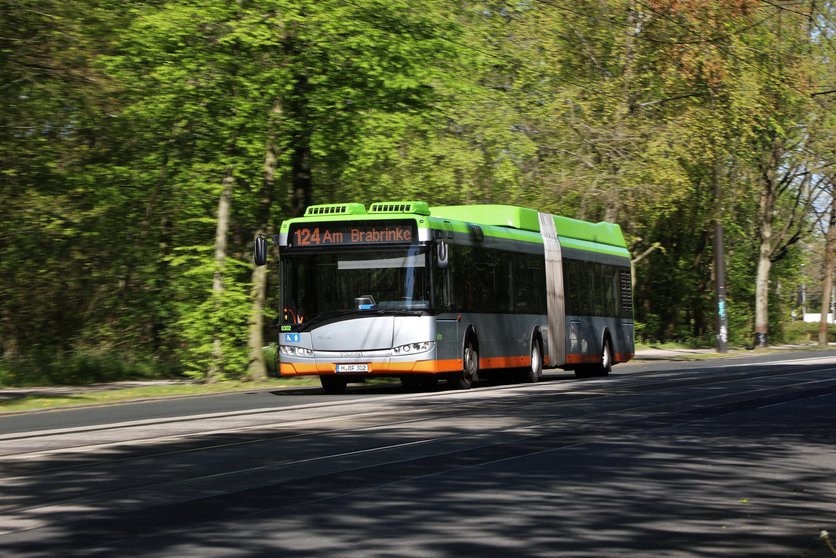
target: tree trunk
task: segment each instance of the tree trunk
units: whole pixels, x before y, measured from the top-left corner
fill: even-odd
[[[818,344],[824,346],[828,345],[828,314],[830,313],[834,251],[836,238],[836,191],[831,194],[831,209],[825,245],[824,264],[823,262],[822,301],[821,314],[819,323]]]
[[[17,334],[14,330],[14,319],[9,309],[4,307],[2,310],[2,320],[0,320],[0,357],[4,357],[10,359],[18,356],[19,346]]]
[[[296,217],[304,214],[308,206],[311,205],[313,196],[313,188],[311,170],[311,160],[310,137],[307,132],[302,132],[294,138],[293,152],[291,158],[292,174],[291,178],[292,186],[292,216]]]
[[[768,340],[769,279],[774,248],[773,227],[777,194],[777,185],[776,168],[780,159],[779,143],[774,141],[766,161],[761,161],[761,182],[758,203],[758,211],[757,236],[759,244],[759,251],[755,290],[755,323],[754,348],[767,347]]]
[[[627,121],[633,111],[636,98],[635,88],[636,38],[641,34],[643,22],[636,3],[631,2],[628,9],[623,47],[623,63],[620,76],[622,91],[619,109],[614,116],[609,136],[612,143],[606,151],[609,163],[607,167],[610,175],[608,182],[608,188],[604,195],[604,221],[615,223],[619,221],[619,214],[624,205],[622,168],[626,157],[624,150],[625,138],[630,135],[629,130],[633,124]]]
[[[231,201],[232,191],[235,180],[232,169],[228,168],[226,172],[218,206],[214,256],[215,266],[212,291],[216,312],[222,312],[222,299],[224,292],[224,269],[227,252],[227,237],[229,228],[231,212]],[[213,341],[212,358],[207,379],[211,381],[222,375],[224,371],[223,360],[223,345],[220,331],[215,329]]]
[[[774,181],[767,169],[764,173],[764,183],[761,187],[758,210],[759,216],[758,236],[759,244],[759,252],[756,276],[755,295],[755,329],[754,348],[766,347],[768,343],[769,278],[772,262],[771,258],[772,252],[772,227],[774,216],[775,197],[774,192]]]
[[[262,266],[255,266],[252,276],[252,287],[251,291],[252,305],[249,323],[249,356],[248,377],[253,380],[262,380],[267,378],[267,370],[263,352],[264,341],[263,330],[263,313],[266,297],[267,273],[267,265]]]
[[[755,336],[754,345],[756,348],[761,347],[766,347],[768,343],[768,313],[769,279],[770,271],[772,263],[769,252],[769,246],[762,243],[759,255],[756,278],[755,325]]]
[[[313,199],[313,187],[311,163],[312,154],[311,147],[311,138],[312,134],[308,103],[311,87],[308,77],[303,74],[295,76],[293,91],[286,104],[289,118],[295,122],[295,130],[291,137],[291,144],[289,148],[291,152],[291,216],[296,217],[303,215]]]
[[[249,324],[249,357],[248,376],[254,380],[266,379],[267,375],[267,369],[263,354],[264,338],[264,319],[263,312],[267,295],[268,275],[268,265],[263,266],[254,266],[252,277],[252,288],[251,292],[252,306]],[[264,166],[264,179],[262,187],[258,213],[259,228],[255,234],[273,234],[270,219],[271,208],[274,197],[275,177],[278,161],[275,129],[274,125],[273,132],[268,138]],[[277,125],[282,112],[281,101],[277,100],[272,109],[271,121]]]

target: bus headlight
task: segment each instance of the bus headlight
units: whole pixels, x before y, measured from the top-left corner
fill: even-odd
[[[399,346],[392,349],[393,354],[398,355],[402,355],[430,351],[436,343],[428,341],[426,342],[412,343]]]
[[[309,357],[313,355],[313,351],[310,349],[302,347],[284,345],[280,345],[280,352],[282,355],[291,356]]]

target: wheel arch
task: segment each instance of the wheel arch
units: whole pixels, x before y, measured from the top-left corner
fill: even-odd
[[[536,324],[532,329],[529,336],[529,350],[533,347],[534,343],[539,343],[541,357],[545,368],[546,362],[547,349],[543,333],[542,333],[540,324]]]
[[[600,337],[600,351],[603,351],[605,343],[609,343],[611,358],[613,359],[613,363],[615,362],[614,357],[614,352],[613,339],[612,335],[608,326],[603,326]]]
[[[600,335],[599,339],[601,344],[600,347],[603,348],[603,343],[608,340],[609,340],[611,347],[612,345],[612,336],[609,327],[605,325],[602,329]]]
[[[465,329],[465,331],[461,338],[461,342],[460,353],[463,354],[466,345],[469,339],[473,340],[477,353],[479,350],[479,338],[475,324],[470,323]]]

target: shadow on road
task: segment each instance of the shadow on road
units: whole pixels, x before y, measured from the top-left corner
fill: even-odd
[[[339,423],[326,426],[219,433],[139,445],[130,443],[80,454],[56,454],[21,462],[3,462],[2,508],[18,522],[32,521],[34,529],[0,536],[0,551],[11,556],[83,555],[224,556],[431,556],[436,557],[489,556],[797,556],[815,544],[819,529],[834,521],[833,449],[836,445],[836,397],[831,393],[806,402],[803,415],[792,404],[734,412],[718,405],[696,417],[675,408],[651,415],[638,406],[623,406],[605,413],[595,411],[601,398],[558,399],[553,395],[510,394],[499,398],[458,401],[421,398],[398,402],[399,412],[410,421],[391,425]],[[403,392],[401,386],[369,386],[372,394]]]

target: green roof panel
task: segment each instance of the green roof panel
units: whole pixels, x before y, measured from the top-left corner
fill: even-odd
[[[327,204],[308,207],[304,217],[293,220],[287,220],[282,223],[282,231],[286,231],[290,223],[297,220],[307,222],[321,220],[341,221],[363,219],[382,219],[399,214],[417,216],[419,227],[439,227],[442,220],[451,222],[452,231],[468,232],[467,223],[485,227],[485,233],[491,236],[531,242],[542,242],[538,211],[528,208],[497,204],[475,205],[463,205],[428,207],[426,203],[415,201],[374,202],[367,212],[365,205],[357,203]],[[558,237],[563,246],[579,249],[626,255],[626,245],[620,226],[606,222],[593,223],[561,216],[553,216]],[[429,224],[420,218],[429,216]]]
[[[559,237],[565,237],[618,247],[627,247],[619,225],[606,222],[593,223],[556,215],[554,218],[557,233]]]
[[[502,226],[537,232],[540,232],[538,212],[532,209],[505,205],[458,205],[456,206],[443,206],[430,208],[431,215],[438,218],[463,221],[490,226]]]

